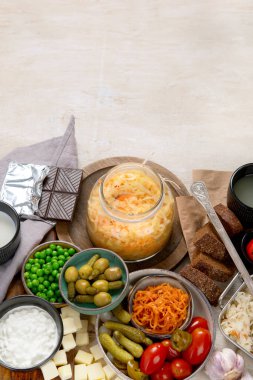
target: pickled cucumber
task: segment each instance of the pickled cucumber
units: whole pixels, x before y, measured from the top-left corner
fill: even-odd
[[[121,322],[125,324],[127,324],[129,323],[131,319],[131,315],[125,310],[123,308],[121,304],[120,304],[113,310],[112,311],[113,315]]]
[[[119,331],[128,338],[137,343],[143,343],[147,345],[149,345],[153,343],[151,339],[147,338],[143,332],[131,326],[116,322],[112,321],[106,321],[104,324],[105,327],[111,330],[117,330]]]
[[[105,350],[109,351],[113,357],[123,363],[127,363],[129,361],[134,359],[132,355],[117,345],[114,341],[109,334],[104,333],[100,333],[102,334],[99,334],[99,338],[100,342]]]
[[[116,339],[119,344],[129,352],[136,358],[140,358],[144,350],[143,349],[141,345],[135,342],[134,342],[126,337],[120,332],[118,331],[114,331],[113,335]]]

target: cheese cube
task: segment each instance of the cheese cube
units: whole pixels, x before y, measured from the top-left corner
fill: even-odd
[[[75,310],[71,307],[69,306],[68,306],[61,308],[61,310],[62,318],[64,319],[68,317],[74,318],[76,317],[80,317],[80,313]]]
[[[88,380],[101,380],[105,378],[105,374],[102,367],[101,363],[95,363],[87,366],[87,370]]]
[[[93,355],[95,359],[95,361],[99,361],[98,360],[103,358],[104,356],[101,350],[98,345],[97,345],[90,347],[90,351]]]
[[[103,370],[105,374],[106,380],[112,380],[113,377],[117,375],[116,374],[113,370],[109,365],[107,365],[103,367]]]
[[[71,365],[69,364],[58,368],[58,372],[61,379],[62,380],[67,380],[72,379],[72,372]]]
[[[77,346],[79,346],[88,345],[89,343],[89,336],[87,332],[80,332],[78,331],[76,335],[76,342]]]
[[[95,316],[97,315],[90,315],[89,318],[89,322],[93,325],[95,326],[97,317]]]
[[[62,366],[68,364],[67,359],[66,352],[63,350],[59,350],[55,355],[53,358],[53,360],[56,366]]]
[[[88,330],[88,320],[85,320],[81,319],[82,328],[78,331],[81,332],[87,332]]]
[[[80,317],[73,317],[75,326],[76,326],[77,331],[81,330],[82,329],[82,325]]]
[[[69,335],[65,335],[62,340],[62,345],[65,351],[67,352],[76,347],[76,343],[74,339],[73,334],[67,334]]]
[[[68,317],[68,318],[62,320],[63,322],[64,335],[70,334],[71,333],[75,333],[77,330],[75,323],[73,318]]]
[[[74,360],[76,364],[86,364],[88,365],[92,363],[93,359],[93,355],[89,353],[82,350],[79,350],[76,355]]]
[[[53,379],[58,376],[58,372],[55,363],[51,360],[46,363],[46,364],[41,367],[42,375],[43,373],[44,380],[49,380]]]
[[[74,380],[87,380],[87,369],[86,365],[82,364],[79,364],[74,366]]]

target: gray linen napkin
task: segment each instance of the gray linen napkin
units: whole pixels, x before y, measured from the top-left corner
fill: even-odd
[[[51,166],[56,166],[72,168],[77,168],[78,164],[77,150],[75,136],[75,120],[72,115],[67,129],[64,135],[59,137],[44,141],[34,145],[15,149],[1,160],[0,161],[0,187],[1,187],[10,161],[15,161],[25,163],[43,164]],[[41,221],[26,220],[26,221],[21,222],[21,242],[13,258],[4,264],[0,265],[0,303],[2,302],[7,292],[9,286],[14,276],[20,269],[25,258],[31,249],[41,242],[42,239],[53,226],[45,222]]]

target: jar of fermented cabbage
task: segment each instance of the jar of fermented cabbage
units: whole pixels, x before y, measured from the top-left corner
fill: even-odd
[[[87,230],[91,241],[95,246],[109,249],[117,253],[126,261],[132,261],[144,259],[152,256],[162,250],[167,244],[172,232],[174,212],[174,199],[169,188],[162,178],[146,165],[134,163],[126,163],[114,167],[98,180],[95,184],[92,190],[88,201],[87,220]]]

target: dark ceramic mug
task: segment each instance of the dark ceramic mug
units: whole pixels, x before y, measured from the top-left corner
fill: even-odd
[[[253,163],[248,163],[238,168],[231,176],[227,194],[227,203],[228,207],[232,210],[241,222],[244,227],[253,227],[253,208],[243,203],[237,196],[234,191],[234,187],[238,180],[248,175],[253,175]],[[253,187],[252,189],[252,197],[253,195]]]
[[[15,227],[15,233],[12,239],[5,245],[1,247],[0,248],[0,265],[4,263],[13,257],[20,242],[21,237],[20,234],[20,221],[19,216],[13,207],[12,207],[8,204],[2,201],[0,201],[0,211],[6,214],[13,220]]]

